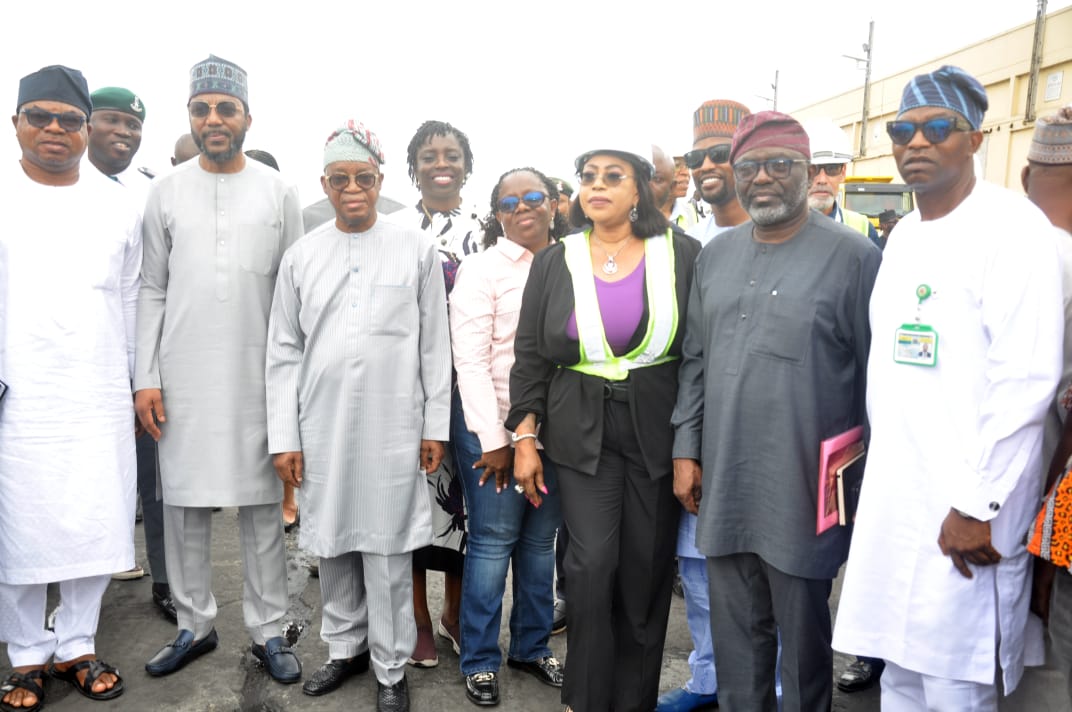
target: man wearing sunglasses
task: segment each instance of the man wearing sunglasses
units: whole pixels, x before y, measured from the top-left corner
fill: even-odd
[[[981,129],[988,100],[981,82],[957,67],[947,66],[915,77],[905,87],[896,120],[886,124],[900,175],[915,192],[918,208],[899,222],[897,244],[886,256],[871,301],[872,348],[868,376],[868,401],[872,438],[833,640],[836,649],[886,660],[881,682],[883,710],[950,709],[997,710],[998,688],[1009,694],[1017,687],[1024,665],[1041,663],[1040,626],[1028,619],[1031,558],[1022,543],[1036,510],[1041,486],[1042,424],[1060,376],[1064,327],[1062,273],[1056,231],[1039,209],[1019,195],[976,178],[973,158],[983,141]],[[916,354],[915,342],[930,346]]]
[[[706,557],[719,703],[730,710],[775,710],[775,676],[779,636],[782,648],[782,699],[786,709],[829,710],[833,684],[829,598],[832,582],[847,554],[851,529],[837,526],[815,535],[820,442],[864,423],[864,380],[870,336],[867,321],[868,302],[881,257],[879,250],[852,230],[810,210],[807,203],[810,147],[804,128],[790,116],[768,110],[740,119],[729,152],[738,198],[751,220],[709,241],[696,260],[674,415],[674,491],[687,511],[698,514],[695,547]]]
[[[5,228],[0,234],[0,493],[0,635],[14,670],[0,688],[2,709],[39,709],[44,702],[45,669],[94,700],[113,699],[124,691],[118,670],[96,658],[94,645],[102,597],[114,572],[130,569],[134,562],[133,522],[136,473],[130,385],[141,238],[140,218],[121,187],[93,170],[79,171],[86,146],[91,99],[81,71],[51,65],[20,80],[14,126],[21,153],[20,162],[5,166]],[[57,583],[61,601],[50,629],[44,628],[48,584]]]
[[[748,216],[737,199],[734,176],[729,163],[729,154],[734,132],[742,119],[750,114],[749,108],[733,100],[712,100],[706,102],[694,112],[694,137],[693,148],[685,154],[684,161],[702,198],[711,207],[711,214],[686,232],[705,245],[716,235],[748,220]]]
[[[808,191],[808,202],[810,207],[866,236],[881,249],[884,245],[876,229],[865,215],[843,208],[837,202],[840,187],[845,177],[848,163],[853,160],[848,138],[840,128],[828,120],[817,120],[805,124],[808,131],[811,148],[812,175]]]
[[[432,473],[438,468],[449,433],[451,371],[447,309],[439,253],[427,233],[379,219],[376,204],[383,178],[380,168],[384,158],[378,138],[360,122],[350,120],[330,135],[324,149],[322,185],[337,218],[314,229],[283,256],[270,322],[267,357],[269,446],[279,478],[299,489],[302,499],[301,547],[318,557],[323,614],[321,633],[331,658],[304,683],[304,693],[316,696],[335,691],[347,678],[373,667],[378,685],[377,711],[402,712],[410,708],[405,666],[418,641],[413,610],[412,552],[432,542],[431,506],[420,469]]]
[[[268,452],[264,370],[267,324],[278,265],[283,251],[303,233],[297,191],[286,184],[275,170],[247,158],[240,149],[250,123],[246,72],[236,65],[213,55],[191,69],[189,111],[191,133],[201,154],[154,182],[145,209],[145,245],[138,313],[135,408],[144,427],[157,442],[164,503],[166,565],[179,627],[178,636],[145,665],[150,676],[168,675],[217,646],[216,602],[211,590],[211,532],[213,507],[237,507],[243,556],[245,625],[253,642],[252,651],[276,681],[291,683],[301,679],[301,665],[279,633],[287,607],[286,566],[281,508],[282,490]]]

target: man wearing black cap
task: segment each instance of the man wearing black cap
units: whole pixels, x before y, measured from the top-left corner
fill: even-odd
[[[211,516],[214,506],[237,506],[243,555],[243,613],[253,652],[275,680],[291,684],[301,679],[301,665],[280,632],[288,601],[284,537],[281,508],[282,488],[269,458],[264,371],[267,324],[281,254],[303,233],[297,192],[273,169],[246,157],[241,148],[251,122],[245,70],[214,55],[192,67],[188,110],[192,135],[201,152],[197,159],[188,161],[154,182],[145,208],[145,255],[139,299],[135,407],[146,430],[158,441],[160,475],[163,491],[167,569],[179,626],[178,636],[147,663],[146,670],[153,676],[169,675],[218,644],[214,625],[218,608],[211,589]]]
[[[1023,544],[1041,492],[1043,420],[1060,376],[1064,322],[1058,231],[1023,197],[975,178],[974,155],[983,142],[982,123],[989,102],[981,82],[955,66],[914,77],[904,89],[898,117],[886,125],[901,176],[915,192],[918,208],[899,222],[896,250],[887,251],[872,298],[870,312],[873,337],[867,384],[872,437],[833,643],[838,650],[887,660],[881,681],[883,710],[953,709],[986,712],[998,709],[998,684],[1009,695],[1017,686],[1025,664],[1042,662],[1038,619],[1028,620],[1030,557]]]
[[[123,692],[119,671],[96,658],[94,642],[102,597],[112,573],[132,567],[135,467],[130,388],[135,312],[141,252],[141,221],[120,186],[94,171],[79,172],[88,137],[86,121],[92,107],[86,82],[80,71],[52,65],[21,79],[14,125],[21,150],[20,163],[7,168],[5,228],[0,235],[0,465],[0,617],[0,633],[15,671],[0,688],[3,709],[39,709],[43,703],[44,666],[52,661],[49,672],[92,699],[112,699]],[[45,628],[47,584],[58,582],[60,601],[52,631]]]

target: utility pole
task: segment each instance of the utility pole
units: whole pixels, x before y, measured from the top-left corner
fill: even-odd
[[[852,59],[858,63],[863,62],[865,69],[865,75],[859,153],[861,157],[866,156],[866,147],[870,98],[873,39],[874,22],[872,19],[869,24],[869,35],[867,43],[862,46],[866,57],[858,57],[847,55],[842,55],[847,58]],[[1038,0],[1044,3],[1045,0]]]
[[[1030,62],[1029,79],[1026,100],[1024,122],[1029,123],[1034,121],[1036,117],[1036,112],[1035,108],[1037,96],[1037,90],[1042,56],[1045,19],[1047,6],[1047,0],[1038,0],[1034,32],[1033,48]]]
[[[774,83],[769,86],[773,89],[773,98],[760,95],[755,95],[759,98],[765,101],[772,102],[772,110],[777,111],[778,91],[779,75],[779,71],[775,70]]]

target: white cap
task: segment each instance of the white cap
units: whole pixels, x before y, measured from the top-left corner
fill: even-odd
[[[574,164],[576,172],[580,173],[586,161],[592,156],[603,153],[616,154],[624,156],[639,164],[647,173],[646,179],[651,180],[655,171],[652,159],[652,141],[644,139],[652,132],[642,130],[625,132],[620,129],[608,128],[604,126],[593,127],[592,134],[573,144],[584,148],[578,154]]]
[[[811,151],[811,162],[818,165],[829,164],[845,164],[853,161],[853,154],[849,138],[844,131],[829,119],[810,119],[802,123],[808,135]]]

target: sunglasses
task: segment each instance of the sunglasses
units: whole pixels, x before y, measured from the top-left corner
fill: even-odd
[[[784,179],[790,176],[792,168],[795,164],[805,164],[809,162],[803,159],[773,158],[763,161],[745,160],[739,161],[733,165],[733,173],[738,181],[749,181],[756,177],[761,167],[771,179]]]
[[[212,104],[202,101],[195,101],[190,103],[188,107],[190,116],[199,119],[208,117],[213,108],[221,119],[228,119],[237,116],[239,112],[239,108],[238,104],[232,101],[224,101]]]
[[[347,174],[342,173],[332,174],[326,177],[328,185],[335,191],[342,191],[348,188],[352,181],[359,187],[366,190],[375,187],[379,179],[379,174],[366,172],[357,174],[352,176]]]
[[[954,131],[973,131],[974,129],[967,121],[958,117],[939,117],[920,123],[900,120],[886,122],[887,133],[894,144],[899,145],[907,145],[915,136],[918,131],[922,131],[924,137],[930,144],[940,144],[947,140]]]
[[[845,170],[845,164],[812,164],[816,171],[816,176],[820,171],[831,177],[837,177],[843,174]]]
[[[607,187],[615,187],[622,183],[622,181],[633,178],[633,176],[613,171],[608,172],[601,174],[590,171],[586,171],[578,174],[579,183],[583,186],[590,186],[594,185],[597,179],[601,179],[603,184]]]
[[[702,166],[705,158],[709,158],[713,164],[725,164],[729,159],[731,144],[722,144],[702,149],[697,149],[689,151],[684,154],[684,159],[686,166],[690,169],[694,170]]]
[[[28,108],[21,112],[32,127],[41,129],[49,127],[54,119],[65,132],[74,133],[80,131],[86,122],[86,116],[73,112],[54,113],[38,108]]]
[[[522,202],[527,206],[534,209],[540,207],[544,202],[548,195],[541,191],[532,191],[525,194],[520,198],[513,196],[507,196],[498,201],[498,211],[505,213],[514,213]]]

